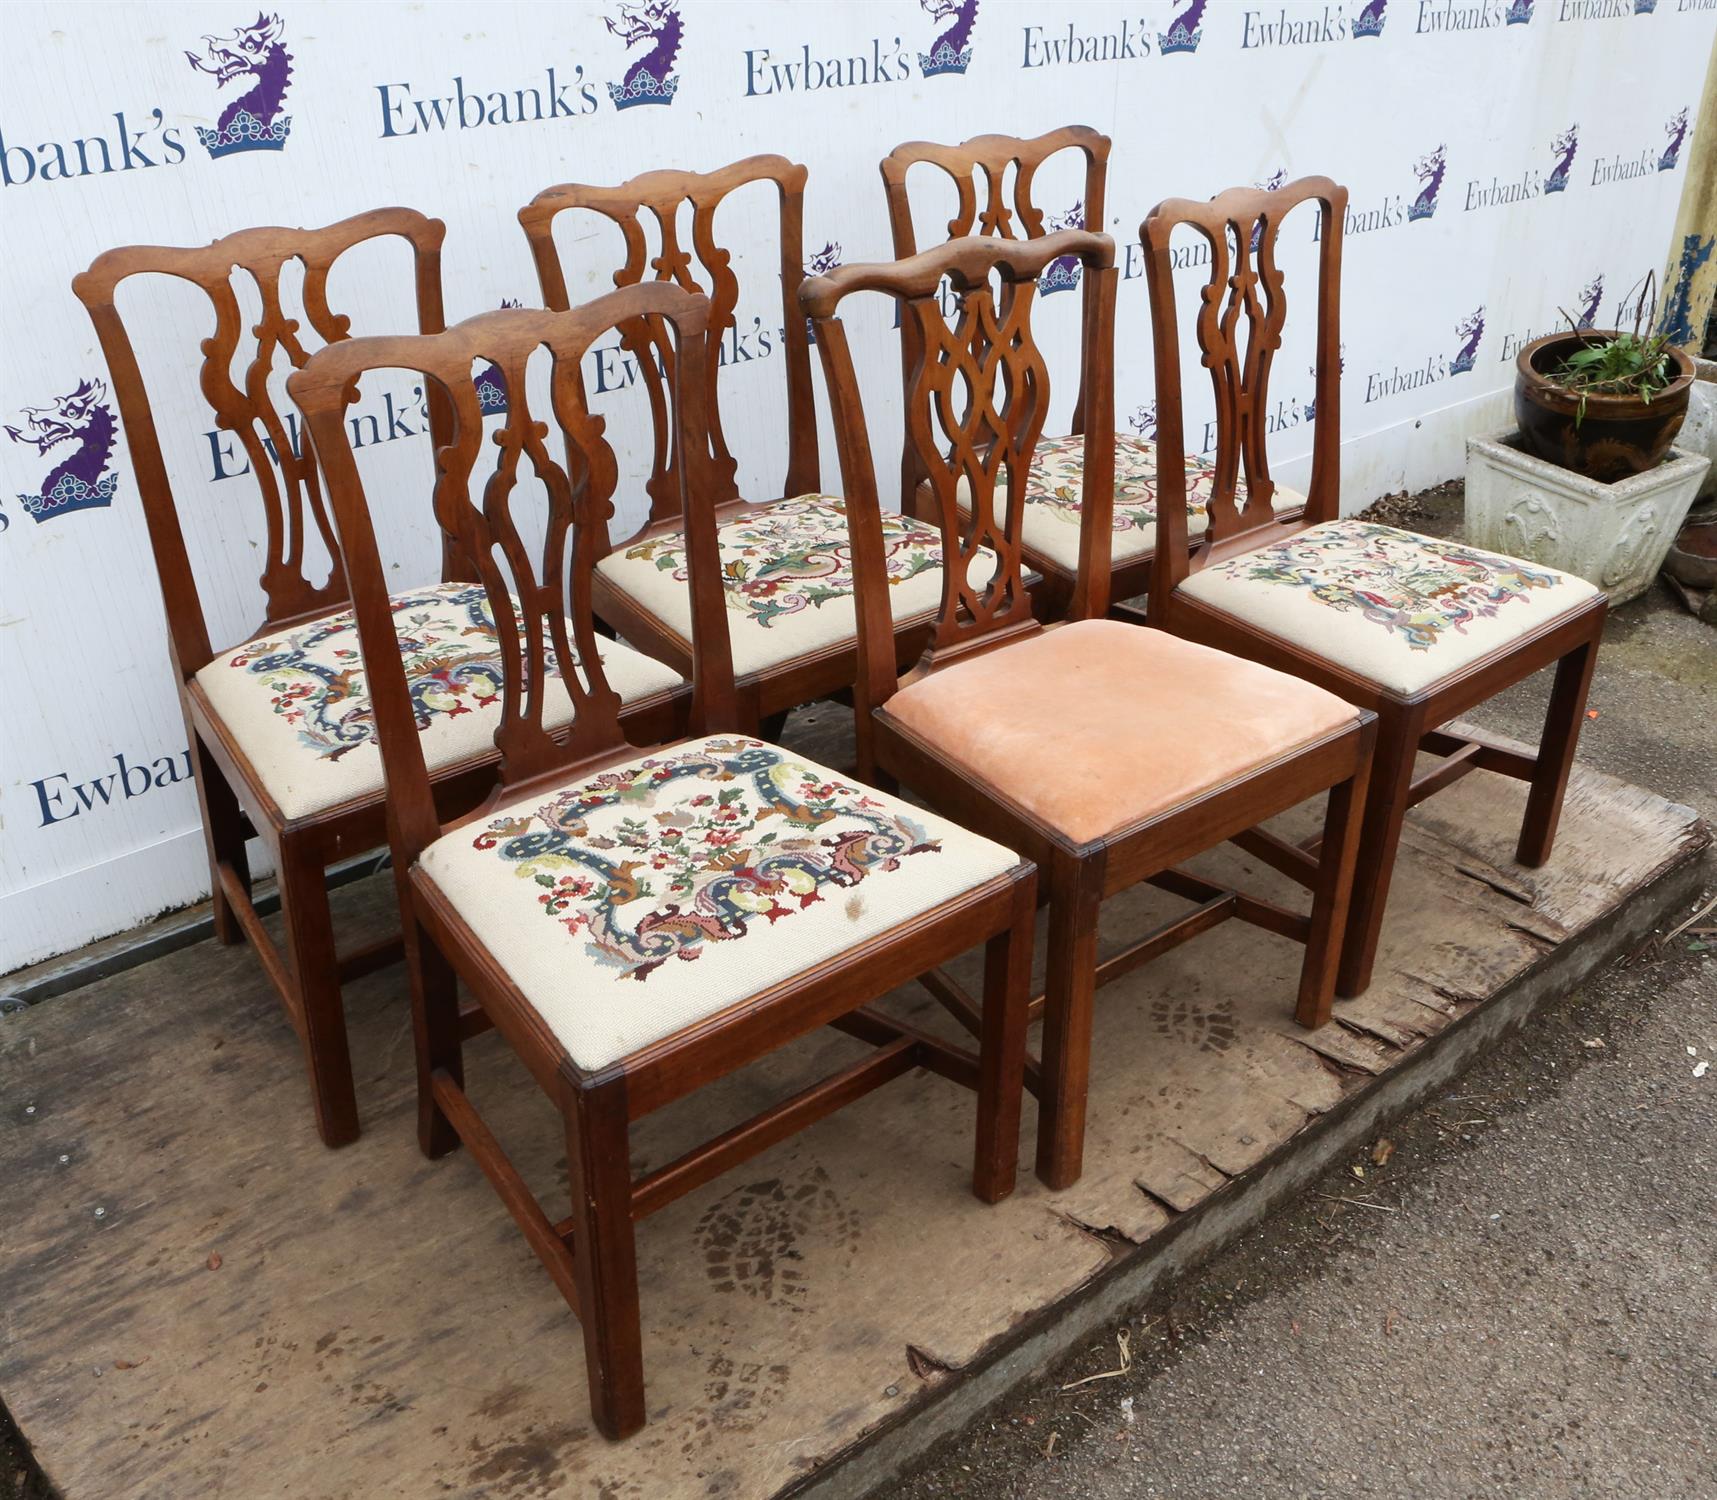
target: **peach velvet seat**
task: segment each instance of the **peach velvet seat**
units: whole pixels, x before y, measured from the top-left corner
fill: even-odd
[[[966,769],[1048,828],[1080,846],[1150,819],[1355,723],[1360,711],[1329,692],[1276,670],[1149,628],[1108,619],[1070,623],[933,672],[890,697],[883,710],[896,724]]]

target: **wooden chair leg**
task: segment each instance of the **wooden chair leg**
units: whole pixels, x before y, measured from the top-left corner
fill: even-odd
[[[986,949],[973,1191],[983,1202],[996,1203],[1011,1194],[1015,1186],[1019,1151],[1019,1131],[1024,1081],[1024,1054],[1030,1002],[1035,903],[1022,897],[1010,929],[990,939]]]
[[[1049,940],[1042,1048],[1041,1083],[1036,1173],[1051,1190],[1069,1187],[1081,1176],[1091,1050],[1098,926],[1102,880],[1101,864],[1069,862],[1051,871],[1052,893],[1049,905]]]
[[[308,857],[283,840],[278,851],[278,879],[288,964],[300,1011],[303,1043],[319,1134],[327,1147],[342,1146],[358,1137],[359,1124],[333,932],[323,868],[319,858]]]
[[[572,1194],[573,1248],[593,1419],[605,1437],[618,1441],[642,1428],[645,1418],[640,1312],[628,1146],[628,1114],[623,1076],[589,1085],[562,1085]]]
[[[1347,925],[1337,977],[1336,993],[1348,999],[1363,993],[1370,982],[1408,801],[1422,726],[1419,714],[1383,714],[1379,718],[1378,734],[1360,836]]]
[[[418,1098],[417,1134],[420,1150],[432,1160],[450,1154],[461,1143],[456,1129],[437,1105],[433,1095],[433,1076],[440,1069],[462,1088],[464,1084],[462,1042],[456,973],[433,940],[409,915],[409,904],[403,904],[407,963],[411,981]]]
[[[1582,723],[1600,642],[1596,633],[1592,639],[1559,660],[1515,858],[1522,864],[1536,869],[1550,857]]]
[[[1311,1030],[1324,1025],[1330,1020],[1337,975],[1347,924],[1370,770],[1369,743],[1367,753],[1352,777],[1330,789],[1319,855],[1319,865],[1311,912],[1311,927],[1303,961],[1296,1011],[1297,1022]]]
[[[246,892],[251,889],[243,811],[220,768],[193,729],[191,736],[193,769],[211,872],[213,925],[218,943],[231,946],[243,941],[243,929],[220,880],[220,867],[223,863],[232,868]]]

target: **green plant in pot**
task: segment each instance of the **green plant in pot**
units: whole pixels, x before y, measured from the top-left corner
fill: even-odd
[[[1655,276],[1648,275],[1634,304],[1631,329],[1581,330],[1567,316],[1571,329],[1529,342],[1518,354],[1514,407],[1525,447],[1544,460],[1607,484],[1646,471],[1663,461],[1686,415],[1695,368],[1691,360],[1662,334],[1649,332],[1656,314]],[[1628,297],[1618,309],[1618,324],[1627,311]]]

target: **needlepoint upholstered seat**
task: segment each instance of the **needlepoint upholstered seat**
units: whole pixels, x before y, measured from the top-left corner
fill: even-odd
[[[443,836],[424,851],[419,865],[582,1069],[595,1070],[791,978],[1019,866],[1016,854],[892,796],[853,784],[829,769],[749,736],[717,734],[518,800]]]
[[[216,657],[194,674],[214,712],[249,761],[283,816],[296,819],[383,790],[383,771],[354,617],[348,609],[255,638]],[[481,584],[457,582],[431,585],[389,597],[428,769],[433,776],[465,762],[492,758],[502,690],[500,651],[485,591]],[[605,674],[627,706],[680,688],[683,680],[669,667],[616,641],[600,646]],[[545,720],[551,730],[562,730],[573,721],[573,705],[554,666],[553,644],[544,634],[549,671]]]
[[[1413,694],[1470,666],[1571,611],[1589,606],[1598,592],[1590,583],[1554,569],[1380,524],[1345,519],[1314,526],[1287,539],[1192,573],[1181,585],[1182,594],[1319,655],[1383,687]]]
[[[1156,631],[1113,620],[1082,620],[930,673],[899,691],[879,710],[914,737],[970,772],[1050,831],[1080,846],[1149,820],[1359,722],[1357,709],[1323,689],[1240,658]],[[1111,752],[1099,761],[1085,752],[1092,735],[1100,734]],[[1031,715],[1018,712],[1021,701],[1035,705]]]

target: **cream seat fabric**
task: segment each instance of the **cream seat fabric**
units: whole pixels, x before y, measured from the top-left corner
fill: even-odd
[[[846,513],[841,498],[812,494],[760,505],[723,523],[718,530],[735,674],[741,679],[856,640],[857,627]],[[632,545],[622,544],[597,564],[600,575],[688,643],[691,637],[691,608],[683,533],[674,530]],[[895,513],[883,513],[883,525],[892,610],[897,625],[934,614],[940,603],[942,577],[940,537],[932,527]]]
[[[419,866],[467,923],[581,1068],[596,1069],[782,982],[1021,864],[1017,854],[897,799],[846,781],[834,772],[759,740],[741,736],[712,736],[669,748],[553,792],[539,793],[446,834],[423,853]]]
[[[1082,498],[1083,437],[1077,436],[1047,437],[1038,442],[1027,486],[1027,509],[1020,538],[1026,547],[1069,573],[1077,573]],[[1117,435],[1111,559],[1116,566],[1154,553],[1158,488],[1155,444],[1147,440]],[[1207,506],[1214,487],[1214,467],[1205,457],[1188,455],[1188,536],[1198,537],[1208,529]],[[1278,512],[1304,506],[1304,496],[1278,484],[1272,494],[1272,508]],[[1236,485],[1236,500],[1243,509],[1247,493],[1243,477]],[[963,479],[960,488],[962,509],[969,493]]]
[[[217,657],[195,675],[212,708],[254,765],[266,789],[288,819],[303,817],[351,799],[381,793],[383,776],[354,616],[347,609],[275,635],[259,638]],[[390,600],[430,773],[491,750],[499,717],[502,671],[496,632],[482,585],[451,582],[393,595]],[[681,679],[670,668],[618,642],[604,641],[600,651],[608,681],[629,704],[680,685]],[[559,729],[573,720],[572,702],[557,678],[548,685],[545,723]]]
[[[1185,595],[1319,655],[1397,693],[1414,694],[1590,600],[1598,591],[1582,579],[1550,568],[1380,524],[1346,519],[1321,524],[1281,542],[1195,572],[1180,586]]]
[[[1359,711],[1336,696],[1298,678],[1157,630],[1112,620],[1088,620],[1065,624],[930,673],[890,697],[882,712],[1042,823],[1079,846],[1143,822],[1355,723]]]

